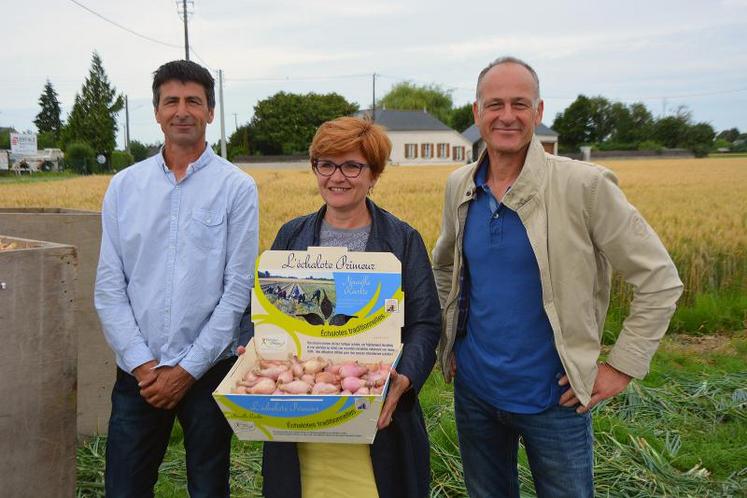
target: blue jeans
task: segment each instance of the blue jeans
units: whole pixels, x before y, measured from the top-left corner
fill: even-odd
[[[141,397],[136,378],[118,368],[117,377],[112,394],[112,413],[110,418],[106,452],[105,487],[107,498],[153,497],[153,490],[158,477],[158,470],[168,445],[174,421],[177,417],[183,429],[189,494],[192,498],[203,497],[229,497],[229,475],[231,430],[211,394],[233,365],[235,358],[219,362],[193,385],[174,409],[166,410],[152,407]]]
[[[520,414],[499,410],[481,399],[460,383],[457,372],[454,389],[455,414],[466,487],[471,498],[502,497],[519,497],[517,458],[519,437],[523,439],[536,490],[538,497],[565,497],[580,498],[593,496],[593,439],[590,413],[578,415],[573,408],[556,406],[537,414]]]

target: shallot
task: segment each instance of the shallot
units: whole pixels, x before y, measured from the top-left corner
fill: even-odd
[[[272,366],[256,371],[260,376],[267,377],[277,380],[278,376],[283,372],[288,370],[288,365],[277,365],[276,366]]]
[[[327,394],[348,396],[353,395],[377,395],[382,393],[391,369],[391,364],[379,362],[362,364],[357,361],[349,361],[334,363],[319,357],[303,361],[294,354],[289,354],[288,360],[259,360],[256,366],[245,373],[230,390],[232,394],[287,395],[303,395],[308,394],[323,395]]]
[[[312,386],[301,380],[297,380],[290,383],[280,385],[279,389],[290,394],[307,394],[312,390]]]
[[[339,370],[339,375],[344,378],[347,377],[359,377],[363,375],[368,372],[368,368],[361,365],[357,362],[345,363]]]
[[[328,383],[320,382],[313,385],[312,394],[338,394],[340,391],[339,387]]]
[[[276,387],[275,385],[275,381],[270,378],[264,378],[258,382],[255,386],[249,388],[248,392],[251,394],[269,394],[273,393]]]
[[[315,382],[319,383],[340,384],[340,377],[330,372],[323,371],[316,374],[315,378]]]
[[[310,374],[315,374],[323,370],[323,369],[330,363],[320,358],[309,360],[303,363],[303,368],[305,373]]]
[[[350,377],[345,377],[342,381],[341,385],[344,390],[348,390],[352,392],[356,392],[357,391],[366,385],[366,381],[358,377],[348,376]]]

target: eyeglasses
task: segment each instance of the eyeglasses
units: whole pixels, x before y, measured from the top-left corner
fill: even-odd
[[[359,176],[364,168],[370,166],[354,161],[346,161],[341,164],[336,164],[335,162],[328,160],[314,158],[312,161],[312,169],[318,174],[325,177],[329,177],[333,175],[338,168],[342,175],[347,178],[355,178]]]

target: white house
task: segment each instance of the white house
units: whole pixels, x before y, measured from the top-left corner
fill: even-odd
[[[396,165],[455,164],[463,164],[469,161],[471,157],[472,143],[459,133],[425,111],[408,111],[381,109],[377,109],[375,113],[375,123],[385,127],[392,143],[391,162]],[[370,115],[370,110],[359,112],[359,115]]]
[[[535,129],[535,134],[542,144],[546,152],[557,155],[558,149],[558,133],[541,123]],[[472,151],[473,158],[477,158],[484,148],[484,143],[480,135],[478,126],[474,124],[461,134],[470,142],[470,148]]]

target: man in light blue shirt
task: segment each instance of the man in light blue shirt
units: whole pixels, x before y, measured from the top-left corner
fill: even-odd
[[[107,447],[106,494],[110,497],[151,496],[175,418],[179,419],[184,432],[189,492],[192,497],[229,497],[230,428],[210,395],[232,366],[238,341],[239,322],[249,302],[258,247],[258,201],[255,180],[215,154],[205,141],[205,128],[213,119],[215,100],[213,79],[208,71],[191,61],[174,61],[163,65],[154,73],[153,98],[156,119],[165,134],[162,152],[115,175],[106,193],[102,210],[102,241],[94,301],[107,339],[116,356],[118,371],[112,397],[112,409]]]

